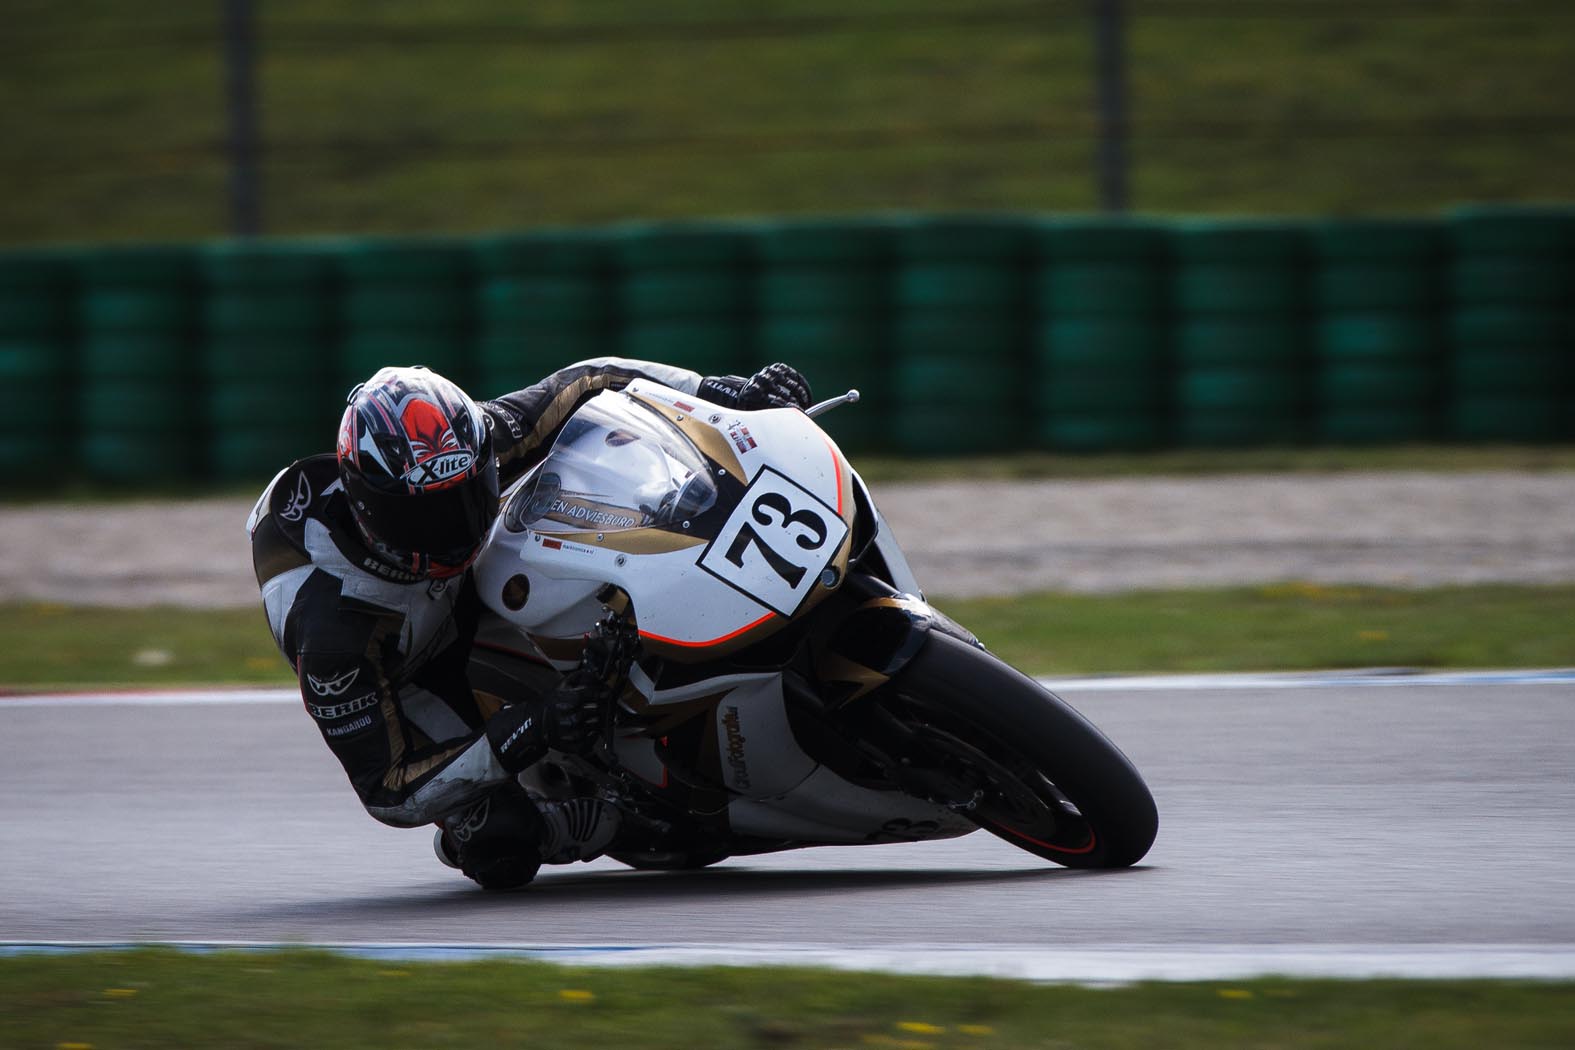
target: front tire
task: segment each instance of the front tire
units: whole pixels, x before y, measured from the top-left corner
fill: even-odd
[[[987,831],[1035,855],[1073,868],[1114,868],[1134,865],[1147,853],[1157,833],[1158,815],[1152,795],[1129,759],[1092,724],[1063,700],[989,653],[948,635],[931,632],[923,648],[873,700],[905,728],[904,759],[932,799],[952,805]]]

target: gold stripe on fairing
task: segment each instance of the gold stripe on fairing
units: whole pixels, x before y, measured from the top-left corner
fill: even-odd
[[[889,680],[887,676],[843,656],[829,651],[816,656],[816,673],[823,681],[847,683],[859,687],[847,699],[855,699],[868,693]]]
[[[742,483],[748,481],[729,441],[724,434],[713,426],[697,418],[692,414],[665,403],[656,401],[636,393],[629,393],[631,397],[671,422],[694,443],[701,453]]]

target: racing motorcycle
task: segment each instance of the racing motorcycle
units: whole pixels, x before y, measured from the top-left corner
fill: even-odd
[[[735,410],[644,380],[590,398],[568,418],[547,458],[509,490],[475,571],[486,614],[475,651],[501,681],[539,690],[563,671],[589,666],[619,691],[600,743],[587,755],[550,754],[523,778],[527,790],[548,798],[597,793],[619,805],[633,844],[617,843],[611,857],[642,870],[699,868],[726,858],[813,846],[922,841],[962,836],[982,829],[1050,862],[1077,868],[1128,867],[1144,857],[1158,830],[1155,803],[1141,776],[1118,748],[1068,704],[989,652],[973,635],[929,604],[867,486],[814,417],[858,398],[856,390],[808,409]]]

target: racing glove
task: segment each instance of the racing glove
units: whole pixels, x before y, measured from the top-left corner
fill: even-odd
[[[505,771],[517,774],[544,757],[549,748],[582,755],[596,743],[610,698],[605,683],[589,671],[572,671],[551,693],[538,702],[513,704],[497,712],[486,724],[486,733],[491,747]]]
[[[715,376],[702,379],[698,389],[699,396],[726,406],[746,410],[784,407],[809,408],[813,402],[809,384],[800,372],[785,363],[774,363],[766,366],[747,379],[739,376]]]

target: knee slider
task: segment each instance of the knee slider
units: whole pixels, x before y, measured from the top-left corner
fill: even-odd
[[[510,889],[525,885],[533,879],[542,862],[540,847],[544,829],[543,821],[526,792],[511,781],[471,806],[445,818],[443,827],[456,846],[457,858],[462,873],[486,889]]]

